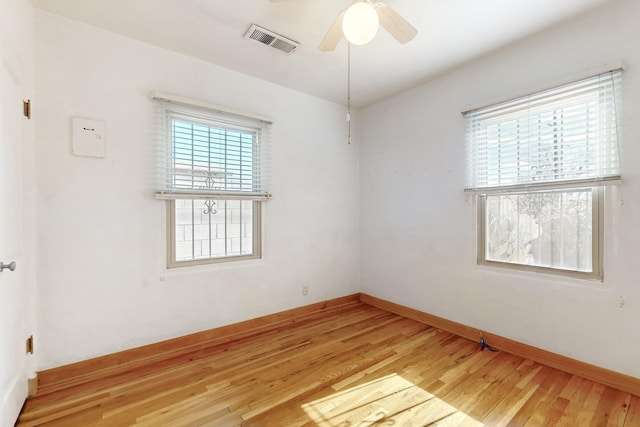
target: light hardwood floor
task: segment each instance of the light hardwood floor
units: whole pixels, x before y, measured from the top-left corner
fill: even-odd
[[[503,352],[480,351],[479,344],[409,319],[360,303],[350,303],[298,318],[293,322],[234,341],[202,350],[191,360],[167,361],[132,372],[36,396],[28,400],[18,422],[18,426],[251,426],[464,426],[640,426],[640,398]]]

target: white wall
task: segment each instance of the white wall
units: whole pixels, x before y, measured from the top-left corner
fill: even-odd
[[[363,292],[606,368],[640,377],[640,292],[637,255],[640,236],[640,130],[634,122],[640,114],[640,51],[637,46],[640,34],[637,18],[640,14],[640,1],[629,0],[528,39],[420,87],[373,106],[364,111],[360,170],[361,192],[361,279]],[[624,185],[607,191],[605,242],[605,282],[595,282],[561,278],[539,274],[508,272],[501,269],[477,266],[475,262],[475,208],[472,199],[463,193],[465,181],[464,122],[461,113],[466,107],[524,93],[621,59],[628,65],[625,75],[626,110],[622,148]],[[621,294],[626,302],[623,308],[618,305]]]
[[[357,145],[346,145],[344,107],[69,20],[37,10],[36,14],[37,116],[37,208],[40,340],[38,345],[40,370],[357,292],[359,288]],[[264,204],[263,260],[165,271],[165,202],[153,200],[154,106],[147,95],[155,89],[273,118],[273,200]],[[75,157],[71,154],[70,125],[73,115],[106,121],[106,159]],[[310,296],[302,297],[301,286],[310,286]]]

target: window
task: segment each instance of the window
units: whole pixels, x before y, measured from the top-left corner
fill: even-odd
[[[268,138],[270,123],[265,119],[245,116],[194,101],[190,102],[165,94],[154,94],[154,99],[159,100],[161,129],[160,172],[161,190],[155,197],[167,200],[168,240],[168,266],[172,267],[261,257],[261,218],[262,202],[272,197],[267,190]]]
[[[618,182],[621,178],[617,133],[616,98],[622,70],[615,70],[597,76],[514,100],[466,112],[467,130],[467,190],[478,194],[478,262],[553,272],[591,278],[602,278],[603,206],[604,186]]]
[[[484,240],[480,245],[481,261],[502,262],[548,268],[553,268],[590,274],[600,270],[599,257],[593,257],[600,253],[599,214],[601,209],[599,188],[582,188],[582,189],[482,195],[479,202],[480,222],[485,230],[481,236]]]

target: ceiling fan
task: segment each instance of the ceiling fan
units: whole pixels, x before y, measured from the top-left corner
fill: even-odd
[[[350,7],[341,11],[335,19],[318,47],[322,51],[328,52],[334,50],[343,35],[351,44],[362,45],[368,43],[375,35],[380,25],[400,43],[404,44],[412,40],[417,35],[417,30],[406,20],[392,8],[381,2],[373,3],[369,0],[354,0]],[[274,3],[288,0],[269,0]]]

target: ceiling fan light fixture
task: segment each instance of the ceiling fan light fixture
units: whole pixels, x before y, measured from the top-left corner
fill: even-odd
[[[376,9],[366,1],[355,3],[348,8],[345,13],[342,20],[342,27],[345,38],[352,44],[357,45],[363,45],[371,41],[376,34],[379,27],[379,18]]]

